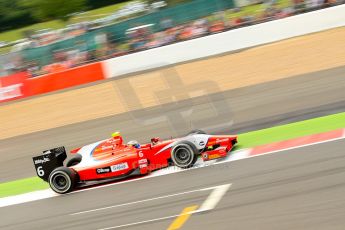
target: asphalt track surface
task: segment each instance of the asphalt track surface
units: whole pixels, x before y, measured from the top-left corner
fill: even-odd
[[[148,142],[151,137],[158,136],[163,137],[180,136],[185,134],[194,128],[204,129],[210,133],[240,133],[311,118],[345,111],[345,66],[337,68],[288,78],[258,85],[231,90],[221,93],[204,96],[179,102],[104,118],[89,121],[66,126],[51,130],[44,131],[2,140],[0,142],[0,176],[0,183],[25,177],[36,176],[32,163],[31,157],[39,154],[44,150],[54,147],[64,145],[68,150],[109,137],[113,131],[120,130],[126,140],[135,139],[141,142]]]
[[[1,219],[0,226],[1,230],[20,229],[99,229],[113,227],[170,216],[177,215],[186,207],[193,205],[200,206],[208,197],[210,191],[196,192],[133,204],[100,210],[95,209],[137,201],[220,185],[231,184],[231,186],[214,209],[208,212],[193,214],[182,228],[191,230],[206,229],[226,230],[231,229],[288,229],[323,229],[344,229],[345,223],[344,215],[345,211],[345,167],[345,157],[344,152],[345,142],[344,139],[257,157],[215,165],[137,181],[114,185],[12,206],[1,208],[0,213]],[[170,218],[117,229],[166,229],[173,222],[174,218]],[[75,215],[71,215],[79,212],[85,212]]]

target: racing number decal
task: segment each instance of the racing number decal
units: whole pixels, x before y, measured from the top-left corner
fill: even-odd
[[[55,169],[59,167],[63,166],[63,162],[67,157],[66,152],[64,147],[59,147],[52,149],[44,151],[43,150],[43,155],[36,156],[32,158],[35,168],[37,175],[37,176],[46,181],[48,181],[50,173]]]
[[[39,166],[38,168],[37,166],[37,174],[39,177],[43,177],[45,173],[43,169],[43,166]]]
[[[46,181],[48,180],[49,176],[49,175],[56,167],[60,166],[57,162],[57,161],[53,153],[46,153],[46,154],[39,156],[33,157],[33,160],[37,175],[38,176],[42,179]]]

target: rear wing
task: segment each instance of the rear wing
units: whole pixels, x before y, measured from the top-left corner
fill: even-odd
[[[66,151],[64,147],[59,147],[52,149],[43,151],[43,154],[38,156],[33,157],[33,160],[37,175],[39,177],[45,181],[48,181],[50,173],[56,168],[62,166],[64,161],[67,157]]]

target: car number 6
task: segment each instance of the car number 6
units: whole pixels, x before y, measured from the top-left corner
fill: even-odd
[[[42,177],[42,175],[43,177],[45,173],[43,169],[41,168],[44,166],[40,166],[37,168],[37,172],[38,176]]]

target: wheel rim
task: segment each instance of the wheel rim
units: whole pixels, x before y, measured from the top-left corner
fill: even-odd
[[[183,146],[176,149],[175,156],[176,163],[179,165],[188,165],[192,160],[192,155],[190,149],[187,148]]]
[[[55,191],[61,192],[65,192],[69,189],[71,185],[71,181],[69,177],[69,176],[64,173],[60,172],[57,172],[51,176],[51,180],[50,181],[52,186]]]

